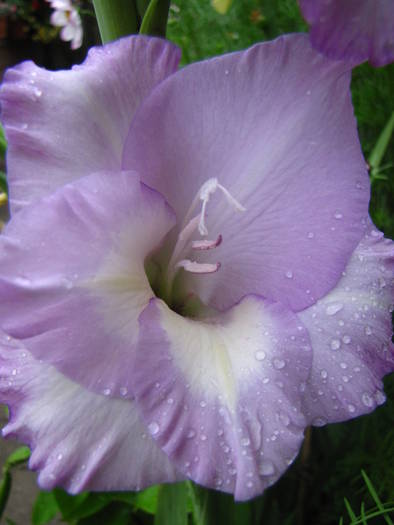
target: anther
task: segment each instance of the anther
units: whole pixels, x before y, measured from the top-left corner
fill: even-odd
[[[209,263],[200,263],[186,259],[185,259],[178,262],[174,267],[182,267],[186,271],[192,273],[201,274],[205,274],[214,273],[218,271],[222,263],[218,262],[213,264]]]
[[[197,250],[209,250],[213,248],[215,248],[221,244],[222,240],[222,235],[219,235],[216,240],[198,240],[192,241],[191,245],[192,249]]]

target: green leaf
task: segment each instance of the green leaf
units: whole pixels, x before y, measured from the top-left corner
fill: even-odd
[[[134,1],[130,0],[93,0],[94,8],[99,28],[101,39],[103,44],[117,39],[130,34],[134,34],[138,32],[138,16]]]
[[[165,37],[166,33],[168,14],[171,1],[169,0],[151,0],[147,8],[141,24],[140,30],[140,34],[145,34],[153,36]]]
[[[225,494],[208,490],[188,482],[188,486],[193,506],[192,512],[195,525],[217,525],[219,522],[227,525],[242,525],[252,523],[253,515],[252,505],[247,503],[235,503],[232,496]]]
[[[77,521],[77,525],[132,525],[135,523],[132,518],[132,509],[128,506],[124,504],[117,502],[113,502],[97,513],[90,516]]]
[[[150,514],[156,514],[157,508],[159,489],[159,485],[156,485],[137,493],[134,500],[134,504],[137,508],[146,512]]]
[[[30,450],[27,446],[22,446],[10,454],[7,459],[5,464],[7,468],[15,466],[21,464],[29,460],[30,454]]]
[[[7,143],[3,127],[0,122],[0,157],[4,159],[7,147]]]
[[[344,502],[348,513],[350,518],[352,521],[356,521],[357,519],[357,517],[354,512],[347,498],[344,498]]]
[[[367,521],[365,513],[365,506],[363,501],[361,504],[360,513],[361,511],[360,517],[362,524],[363,525],[367,525]]]
[[[1,518],[7,503],[11,489],[12,482],[11,475],[8,469],[4,467],[3,473],[3,477],[0,483],[0,520]]]
[[[187,525],[188,520],[187,507],[187,488],[185,483],[180,483],[176,484],[160,485],[159,492],[157,510],[154,523],[156,525]]]
[[[8,187],[6,174],[4,172],[0,171],[0,191],[1,189],[4,193],[8,194]]]
[[[361,470],[361,473],[369,491],[379,510],[384,512],[385,510],[383,505],[371,481],[364,470]],[[387,524],[388,525],[393,525],[393,522],[390,517],[386,514],[383,515],[383,516]]]
[[[368,161],[371,168],[371,176],[377,175],[383,158],[387,149],[390,140],[394,130],[394,111],[391,116],[383,130],[380,135],[373,149]]]
[[[136,2],[137,12],[140,19],[142,19],[143,18],[148,6],[149,6],[150,0],[136,0]]]
[[[57,515],[59,511],[59,507],[55,498],[53,492],[41,491],[38,495],[36,499],[33,507],[32,516],[32,525],[45,525]]]

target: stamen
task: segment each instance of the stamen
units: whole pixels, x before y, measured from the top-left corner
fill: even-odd
[[[187,224],[180,233],[179,236],[179,240],[184,242],[188,241],[190,237],[197,227],[198,224],[200,219],[200,215],[198,215],[191,219]]]
[[[213,264],[207,263],[200,263],[186,259],[185,259],[178,262],[174,268],[181,267],[186,271],[191,273],[202,274],[206,274],[213,273],[218,271],[222,263],[218,262]]]
[[[215,248],[221,244],[222,240],[222,235],[219,235],[217,239],[215,240],[198,240],[192,241],[191,247],[195,250],[209,250],[213,248]]]

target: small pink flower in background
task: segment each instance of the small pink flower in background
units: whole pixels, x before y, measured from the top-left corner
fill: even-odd
[[[375,67],[385,66],[394,60],[394,0],[298,0],[304,17],[310,25],[310,36],[312,45],[318,50],[330,58],[349,60],[358,64],[367,60]]]
[[[54,10],[50,19],[53,26],[62,27],[60,34],[62,40],[71,42],[71,49],[78,49],[82,43],[83,32],[81,19],[77,11],[70,0],[47,0],[51,5]]]

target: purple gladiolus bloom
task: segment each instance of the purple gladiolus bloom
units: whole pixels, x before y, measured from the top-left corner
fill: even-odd
[[[369,60],[373,66],[380,67],[394,61],[394,0],[299,0],[300,7],[307,22],[311,25],[310,34],[312,45],[321,52],[333,59],[345,59],[357,64]]]
[[[383,238],[368,219],[369,180],[358,139],[349,90],[350,72],[345,62],[334,62],[313,51],[306,35],[292,35],[177,70],[179,51],[165,40],[134,36],[91,50],[85,63],[70,71],[48,72],[27,61],[7,72],[1,91],[2,116],[9,144],[8,165],[12,217],[1,239],[0,272],[0,324],[3,334],[0,349],[0,388],[2,400],[11,406],[11,418],[3,434],[16,437],[32,446],[30,467],[39,471],[39,484],[48,490],[58,484],[70,491],[137,489],[156,483],[187,478],[246,500],[262,492],[278,478],[298,454],[306,425],[342,421],[371,411],[384,401],[381,378],[394,367],[389,308],[393,286],[394,243]]]

